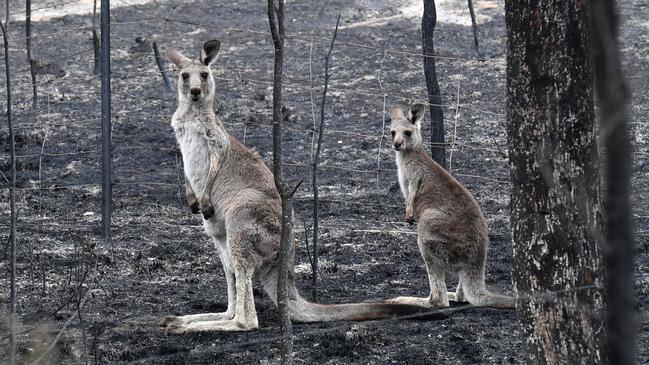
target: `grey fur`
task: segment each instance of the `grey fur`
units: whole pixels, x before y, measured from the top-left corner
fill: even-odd
[[[400,297],[390,300],[391,303],[412,304],[434,307],[449,307],[449,301],[468,302],[474,305],[502,308],[515,308],[515,298],[489,292],[485,287],[484,277],[488,238],[487,224],[475,199],[468,190],[445,170],[431,159],[422,147],[421,124],[425,109],[424,104],[414,104],[406,114],[400,107],[395,107],[390,110],[390,130],[396,155],[399,182],[406,204],[405,220],[410,223],[417,223],[418,245],[426,266],[430,287],[430,295],[426,298]],[[459,274],[459,284],[455,292],[446,292],[445,275],[446,271]]]
[[[178,104],[171,123],[183,156],[188,202],[193,211],[203,213],[205,230],[213,240],[225,271],[228,293],[228,306],[226,312],[164,317],[163,324],[169,334],[205,331],[245,331],[259,328],[252,289],[253,276],[257,276],[266,292],[275,303],[277,294],[278,257],[281,225],[281,201],[270,170],[258,156],[227,133],[222,122],[213,111],[215,85],[209,65],[216,57],[220,43],[216,41],[205,42],[199,60],[190,60],[174,50],[167,50],[167,55],[180,69],[178,81]],[[322,305],[308,302],[299,295],[294,285],[294,247],[292,245],[289,260],[289,314],[293,320],[308,322],[339,320],[365,320],[390,317],[399,314],[412,314],[421,312],[424,308],[415,306],[379,303],[369,303]],[[195,197],[200,194],[200,200]]]

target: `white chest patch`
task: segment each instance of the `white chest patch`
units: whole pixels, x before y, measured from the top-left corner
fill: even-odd
[[[174,120],[172,124],[183,158],[185,177],[198,197],[202,194],[206,186],[206,179],[209,171],[210,157],[207,140],[205,137],[205,128],[201,123],[194,121],[182,121]]]
[[[398,179],[399,185],[401,189],[404,199],[407,199],[408,191],[408,182],[406,178],[405,169],[404,163],[401,154],[397,152],[396,155],[396,160]]]

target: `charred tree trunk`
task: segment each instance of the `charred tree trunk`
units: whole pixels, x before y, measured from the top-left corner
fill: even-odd
[[[424,11],[422,19],[422,28],[423,64],[428,96],[428,103],[430,104],[431,124],[431,134],[430,138],[431,144],[431,156],[436,162],[445,168],[447,168],[445,152],[443,112],[441,106],[441,98],[439,86],[437,79],[434,54],[434,31],[436,23],[436,10],[434,0],[424,0]]]
[[[587,1],[527,0],[522,1],[506,0],[506,21],[508,40],[507,67],[507,123],[512,183],[511,207],[514,248],[514,267],[513,280],[519,300],[517,304],[529,364],[598,364],[603,362],[600,341],[603,330],[601,316],[603,301],[601,290],[603,279],[598,241],[601,235],[601,211],[598,157],[592,88],[593,81],[587,23]]]
[[[280,262],[280,270],[278,277],[277,297],[279,322],[282,330],[281,364],[292,364],[292,351],[293,347],[292,328],[288,307],[288,271],[292,239],[292,211],[291,198],[293,193],[286,186],[283,176],[282,153],[282,80],[285,33],[284,18],[284,0],[278,0],[277,6],[274,0],[267,0],[267,9],[270,29],[274,46],[273,102],[273,126],[272,130],[273,140],[273,171],[275,185],[281,196],[282,214],[281,224],[282,230],[281,234],[279,258]]]
[[[607,322],[606,355],[610,364],[622,365],[635,363],[635,333],[633,287],[633,238],[631,224],[630,181],[631,148],[629,138],[629,120],[626,108],[629,95],[621,70],[617,40],[617,24],[615,0],[592,0],[591,5],[591,25],[593,45],[593,57],[600,112],[600,137],[605,149],[605,159],[606,201],[605,205],[606,231],[605,259],[607,271],[607,288],[606,292]]]

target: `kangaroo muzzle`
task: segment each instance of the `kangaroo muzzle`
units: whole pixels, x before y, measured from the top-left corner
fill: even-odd
[[[200,87],[193,87],[190,89],[190,93],[193,100],[197,100],[200,98],[202,91]]]

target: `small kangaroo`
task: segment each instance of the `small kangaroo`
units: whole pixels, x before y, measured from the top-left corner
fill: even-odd
[[[187,197],[190,208],[195,213],[202,212],[206,232],[212,238],[224,269],[227,283],[228,303],[226,312],[164,317],[163,321],[167,334],[207,331],[245,331],[258,329],[258,322],[253,295],[252,282],[254,276],[259,278],[264,289],[276,305],[279,262],[279,246],[281,230],[281,201],[270,170],[258,156],[226,132],[222,121],[214,114],[215,84],[210,67],[215,60],[220,48],[219,40],[211,40],[203,44],[198,60],[191,60],[170,48],[165,53],[180,69],[177,85],[177,107],[171,123],[183,157]],[[289,314],[292,320],[303,322],[343,320],[368,320],[420,313],[426,309],[418,306],[384,303],[363,303],[324,305],[308,302],[298,294],[294,280],[294,245],[289,255]]]
[[[398,181],[406,202],[405,219],[410,224],[417,222],[418,245],[426,266],[430,287],[430,294],[429,298],[400,297],[387,301],[391,303],[413,304],[431,307],[449,307],[449,301],[468,302],[473,305],[501,308],[515,308],[515,298],[491,293],[485,287],[485,267],[488,238],[487,224],[475,199],[469,191],[429,156],[422,147],[421,123],[425,110],[424,104],[414,104],[406,114],[401,107],[395,107],[390,110],[390,132],[392,136],[398,171]],[[446,291],[445,272],[459,273],[459,284],[455,293]]]

